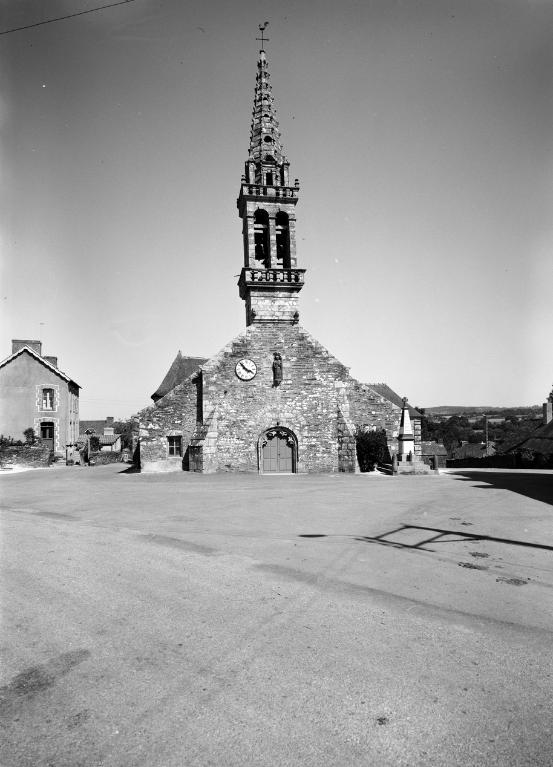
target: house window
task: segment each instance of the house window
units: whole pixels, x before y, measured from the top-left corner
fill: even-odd
[[[167,436],[168,444],[168,452],[169,456],[182,456],[182,436]]]
[[[42,391],[42,410],[54,410],[54,389],[50,388],[43,388]]]

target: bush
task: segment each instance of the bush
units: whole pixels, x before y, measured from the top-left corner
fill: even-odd
[[[4,447],[13,446],[22,446],[24,443],[20,440],[15,440],[10,436],[0,435],[0,448]]]
[[[383,429],[375,431],[368,431],[358,426],[355,433],[357,456],[361,472],[367,472],[374,471],[377,465],[390,464],[391,458],[388,447],[386,431]]]
[[[36,436],[33,427],[29,427],[23,431],[23,434],[25,438],[26,443],[30,445],[31,445],[35,444],[36,440]]]

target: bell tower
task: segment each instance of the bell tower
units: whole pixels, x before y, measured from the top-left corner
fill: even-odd
[[[269,323],[295,324],[299,321],[298,294],[303,286],[305,270],[296,267],[295,207],[299,196],[299,182],[296,178],[292,185],[289,178],[289,163],[283,152],[264,44],[267,39],[263,34],[266,24],[260,26],[262,43],[258,60],[249,150],[237,203],[239,214],[243,222],[244,263],[238,284],[241,298],[246,302],[246,325]]]

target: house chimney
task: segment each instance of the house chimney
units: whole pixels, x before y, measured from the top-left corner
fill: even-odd
[[[58,358],[55,356],[48,356],[44,355],[43,359],[50,363],[52,365],[57,368],[58,366]]]
[[[106,417],[106,419],[104,429],[104,436],[113,436],[114,434],[114,417]]]
[[[12,354],[16,353],[25,346],[28,346],[40,356],[42,356],[42,342],[38,340],[12,339]]]

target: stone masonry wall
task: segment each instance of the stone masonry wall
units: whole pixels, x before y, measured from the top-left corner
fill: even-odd
[[[280,291],[274,290],[269,291],[250,289],[246,302],[246,310],[248,319],[252,317],[252,310],[259,319],[276,321],[283,320],[292,322],[294,318],[294,314],[298,311],[298,293],[284,290]]]
[[[196,426],[197,420],[197,388],[200,382],[192,376],[161,399],[153,406],[142,410],[137,416],[139,420],[140,454],[141,470],[146,472],[153,471],[176,471],[182,469],[187,460],[186,450]],[[183,456],[168,456],[167,436],[182,436]]]
[[[346,368],[300,326],[275,325],[251,326],[202,368],[204,424],[197,426],[197,386],[191,379],[179,386],[153,406],[140,412],[141,464],[143,471],[164,471],[181,469],[180,463],[167,455],[167,435],[181,433],[183,438],[183,451],[190,444],[191,469],[206,471],[259,471],[259,439],[266,430],[279,424],[292,430],[298,439],[298,472],[354,471],[356,467],[355,444],[347,394],[350,379]],[[236,363],[245,356],[255,361],[258,372],[252,381],[241,381],[235,374]],[[283,381],[278,387],[273,386],[272,361],[275,350],[283,357]]]
[[[391,453],[396,450],[401,409],[349,375],[349,370],[300,326],[275,323],[250,326],[203,366],[201,371],[176,388],[153,406],[140,412],[141,466],[143,471],[168,471],[186,469],[205,472],[234,471],[256,472],[260,470],[260,440],[267,430],[279,426],[289,429],[297,438],[297,472],[350,472],[358,470],[354,435],[356,426],[386,429]],[[239,380],[235,371],[237,362],[244,358],[252,359],[258,369],[255,377],[248,381]],[[184,459],[168,456],[167,435],[182,435]],[[274,386],[272,366],[274,351],[282,354],[283,378],[279,386]]]
[[[352,379],[352,383],[348,394],[351,418],[355,426],[381,429],[385,429],[387,437],[389,449],[391,453],[397,452],[397,439],[401,414],[401,409],[397,406],[384,398],[368,386]]]
[[[253,325],[203,366],[204,390],[204,411],[211,419],[209,444],[204,445],[204,471],[259,471],[258,447],[260,438],[267,429],[279,425],[291,430],[298,439],[298,472],[333,472],[352,469],[352,426],[347,417],[349,406],[346,397],[348,370],[301,327],[276,324],[272,325]],[[258,374],[250,381],[240,381],[235,374],[236,363],[243,358],[254,360]],[[283,381],[278,387],[273,386],[273,352],[280,352],[283,362]]]

